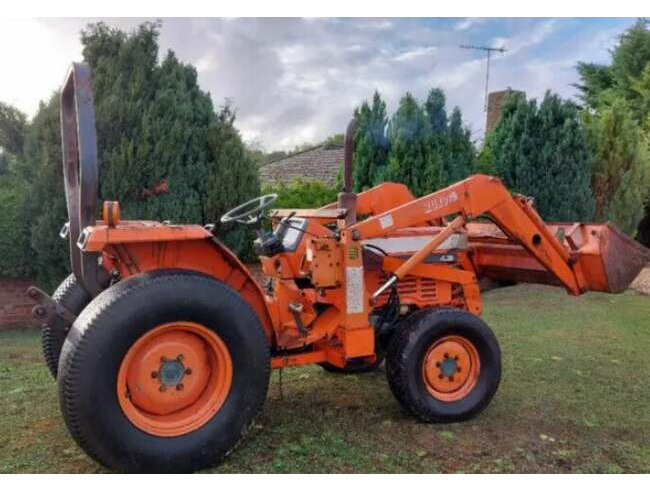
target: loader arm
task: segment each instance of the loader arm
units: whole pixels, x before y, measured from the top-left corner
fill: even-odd
[[[585,279],[579,262],[572,256],[572,252],[563,245],[546,226],[535,210],[531,201],[523,196],[512,195],[498,178],[484,175],[474,175],[456,184],[401,205],[351,226],[350,230],[362,240],[384,236],[393,231],[454,214],[461,214],[465,222],[485,214],[511,238],[516,240],[565,286],[572,295],[581,294],[585,289]],[[459,221],[454,221],[449,226],[458,227]]]

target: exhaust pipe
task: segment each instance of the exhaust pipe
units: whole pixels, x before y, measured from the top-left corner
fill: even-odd
[[[342,192],[338,196],[338,207],[347,210],[345,220],[348,227],[356,222],[356,212],[357,196],[353,191],[352,172],[354,149],[354,138],[356,130],[356,121],[353,117],[350,121],[347,127],[344,140],[344,180]]]

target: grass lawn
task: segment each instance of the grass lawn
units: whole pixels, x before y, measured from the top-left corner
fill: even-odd
[[[631,291],[619,296],[591,293],[578,298],[569,297],[562,289],[539,286],[518,286],[485,293],[485,320],[494,328],[503,352],[503,382],[492,404],[478,417],[462,424],[432,425],[421,424],[402,411],[388,389],[383,368],[371,374],[345,376],[330,374],[315,366],[284,370],[281,393],[278,372],[273,372],[266,407],[243,443],[215,472],[650,472],[650,298]],[[58,410],[56,387],[41,359],[38,331],[0,331],[0,448],[0,472],[97,472],[104,471],[79,449],[67,433]]]

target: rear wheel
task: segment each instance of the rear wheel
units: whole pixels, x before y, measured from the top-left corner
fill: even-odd
[[[499,346],[493,333],[481,319],[465,311],[457,309],[425,309],[417,312],[410,316],[398,330],[391,342],[387,355],[386,368],[390,388],[401,405],[422,420],[430,422],[453,422],[465,420],[478,414],[489,404],[499,385],[501,373],[501,358]]]
[[[247,427],[262,406],[268,386],[270,362],[268,344],[258,318],[246,301],[228,286],[207,276],[185,271],[158,271],[132,277],[104,291],[91,302],[76,321],[65,342],[61,356],[59,383],[60,402],[66,424],[78,444],[92,457],[105,466],[114,470],[172,472],[193,471],[217,463],[235,447]]]
[[[41,336],[42,351],[47,367],[52,375],[56,380],[57,376],[59,358],[64,341],[71,326],[59,316],[55,317],[42,325]],[[90,301],[90,296],[77,281],[74,274],[70,274],[57,288],[54,293],[52,298],[74,315],[78,315]]]

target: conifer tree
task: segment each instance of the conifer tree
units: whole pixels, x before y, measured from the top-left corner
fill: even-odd
[[[581,97],[586,107],[583,113],[589,131],[591,144],[596,155],[592,185],[596,201],[596,218],[601,219],[610,219],[630,233],[634,231],[635,221],[639,221],[638,233],[640,237],[650,233],[640,227],[650,224],[650,217],[641,223],[640,218],[644,212],[644,203],[650,202],[650,153],[647,148],[650,137],[650,22],[646,19],[640,19],[621,35],[618,43],[611,52],[612,56],[611,65],[580,63],[578,67],[581,81],[577,86],[581,92]]]
[[[388,126],[388,135],[390,147],[387,171],[389,180],[405,183],[414,194],[420,196],[432,192],[436,188],[432,183],[439,174],[439,168],[436,160],[432,157],[431,144],[431,125],[418,101],[408,92],[400,101],[398,109],[392,117]]]
[[[124,218],[152,219],[196,223],[217,222],[221,213],[259,194],[257,169],[234,126],[234,113],[230,108],[215,113],[210,96],[199,88],[195,67],[181,63],[171,51],[158,63],[158,23],[144,23],[131,34],[97,23],[82,31],[83,56],[92,69],[100,177],[100,199],[120,200]],[[54,287],[69,268],[67,246],[58,236],[58,231],[67,218],[63,191],[58,93],[47,102],[43,103],[26,132],[24,153],[18,166],[28,183],[31,197],[28,206],[33,263],[40,282]],[[240,253],[250,250],[250,242],[241,238],[245,232],[235,228],[221,231],[221,236]]]
[[[462,113],[458,107],[454,107],[451,116],[447,116],[445,93],[439,88],[433,88],[429,93],[424,105],[425,110],[432,129],[431,144],[432,157],[434,165],[439,171],[438,175],[429,175],[428,186],[432,188],[444,187],[467,177],[475,166],[476,152],[474,145],[471,140],[471,132],[463,125]]]
[[[632,233],[644,214],[644,205],[650,184],[650,157],[647,137],[627,110],[627,104],[620,98],[610,106],[601,108],[597,114],[585,114],[591,144],[595,151],[595,159],[592,180],[592,186],[595,198],[595,218],[600,221],[611,220],[627,233]]]
[[[355,191],[359,191],[373,186],[385,179],[388,151],[388,141],[386,135],[387,116],[385,103],[377,90],[373,95],[372,104],[364,101],[360,107],[355,110],[356,129],[355,138],[355,151],[353,163],[353,178]]]
[[[544,219],[566,221],[591,219],[593,212],[593,198],[590,186],[592,159],[586,136],[576,105],[548,92],[539,107],[535,100],[528,101],[520,94],[512,94],[504,105],[501,121],[490,136],[487,143],[494,160],[496,171],[510,189],[534,198],[536,207]]]
[[[477,156],[475,147],[471,139],[471,132],[463,124],[461,108],[454,107],[449,121],[449,125],[447,133],[447,149],[443,163],[444,167],[442,186],[448,185],[461,180],[469,176],[476,165]]]
[[[430,147],[431,145],[431,158],[434,164],[429,167],[426,178],[427,182],[427,187],[433,190],[444,186],[449,179],[447,165],[449,158],[449,142],[448,125],[446,107],[446,100],[444,92],[439,88],[433,88],[429,92],[426,100],[424,104],[424,109],[431,128]]]

